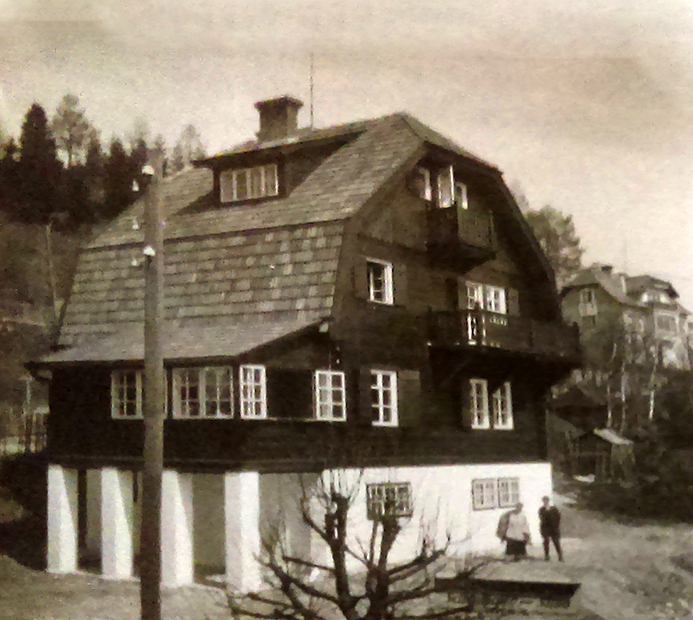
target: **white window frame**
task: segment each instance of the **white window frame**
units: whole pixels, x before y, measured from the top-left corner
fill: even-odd
[[[501,430],[513,430],[513,417],[512,396],[511,383],[508,381],[495,390],[492,396],[493,429]]]
[[[476,479],[472,480],[472,504],[473,510],[488,510],[497,508],[498,504],[497,482],[495,478],[486,478],[482,479]]]
[[[445,209],[453,206],[455,199],[455,190],[454,171],[451,165],[437,173],[437,204],[438,208]]]
[[[393,272],[393,264],[387,261],[371,258],[367,258],[366,263],[368,290],[368,301],[385,305],[393,305],[394,301]],[[382,287],[377,286],[374,268],[382,268]]]
[[[466,184],[460,181],[455,181],[454,186],[454,201],[458,209],[468,210],[469,206],[468,192],[468,188]]]
[[[467,298],[467,309],[471,310],[475,309],[477,303],[482,310],[485,306],[484,285],[476,282],[466,282]]]
[[[239,366],[239,392],[240,414],[242,419],[265,419],[267,416],[267,402],[266,369],[265,365],[251,364],[248,364]]]
[[[209,366],[207,367],[181,367],[172,369],[172,385],[173,391],[172,400],[173,418],[178,419],[191,419],[195,420],[210,419],[228,419],[234,417],[234,397],[233,374],[232,368],[227,366]],[[194,399],[189,396],[182,398],[184,388],[189,390],[191,386],[195,386],[197,390],[197,395]],[[214,398],[207,399],[211,376],[214,376]],[[221,399],[221,391],[224,381],[228,382],[228,399]],[[228,407],[224,410],[219,406],[224,401],[228,401]],[[192,413],[193,409],[192,403],[196,403],[196,413]],[[210,409],[212,403],[216,403],[214,410]],[[190,382],[194,378],[196,382]]]
[[[125,369],[119,369],[111,371],[111,417],[118,420],[139,419],[143,419],[143,374],[141,370]],[[127,399],[127,392],[130,387],[129,383],[134,380],[135,397],[134,401]],[[118,413],[123,409],[127,411],[134,406],[134,413],[131,415]]]
[[[419,193],[419,197],[427,201],[432,201],[432,193],[431,174],[429,169],[421,166],[415,168],[414,174],[419,176],[422,179],[423,185]]]
[[[398,397],[397,372],[384,370],[373,369],[371,372],[371,404],[373,419],[372,424],[375,426],[398,426]],[[385,403],[386,395],[389,395],[389,404]]]
[[[520,501],[520,483],[519,478],[515,477],[497,478],[497,493],[498,507],[505,508],[515,507]]]
[[[469,404],[471,416],[471,429],[487,429],[491,428],[488,393],[488,382],[484,379],[473,378],[469,380]]]
[[[371,483],[366,485],[366,496],[367,518],[370,520],[379,520],[386,516],[398,518],[407,518],[412,516],[413,512],[413,506],[412,487],[410,482],[391,482],[389,483]]]
[[[221,202],[236,202],[267,197],[277,196],[279,188],[278,179],[278,170],[276,162],[252,167],[227,170],[222,171],[220,177]],[[253,174],[260,174],[260,186],[256,192],[252,186]],[[245,195],[239,197],[238,186],[239,188],[239,178],[243,177],[245,182]]]
[[[316,370],[314,373],[314,398],[315,416],[317,420],[326,421],[346,421],[346,387],[345,374],[343,371],[325,370]],[[335,378],[339,378],[338,385],[332,384]],[[326,384],[322,383],[323,378],[327,380]],[[335,415],[335,410],[342,412]]]
[[[484,308],[485,310],[499,314],[507,314],[506,288],[488,284],[484,286]]]

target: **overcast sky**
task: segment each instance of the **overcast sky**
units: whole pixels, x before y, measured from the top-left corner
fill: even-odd
[[[306,101],[300,122],[309,123],[309,57],[314,53],[315,124],[321,126],[405,110],[501,168],[511,186],[520,185],[533,208],[549,204],[573,216],[587,252],[586,261],[607,262],[632,274],[649,273],[671,280],[693,311],[693,2],[686,0],[438,0],[433,2],[397,0],[0,0],[0,124],[15,136],[32,101],[40,102],[51,115],[63,94],[75,93],[106,141],[113,135],[128,136],[137,118],[146,120],[152,135],[162,132],[171,146],[184,124],[194,123],[211,153],[253,136],[258,125],[253,102],[287,92]]]

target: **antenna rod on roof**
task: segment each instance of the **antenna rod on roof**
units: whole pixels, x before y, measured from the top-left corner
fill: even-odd
[[[311,51],[310,58],[310,128],[312,129],[314,125],[314,55]]]

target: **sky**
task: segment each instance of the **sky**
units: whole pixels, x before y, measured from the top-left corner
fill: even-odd
[[[51,116],[64,93],[75,93],[104,140],[131,135],[136,123],[147,126],[152,136],[161,133],[172,146],[185,123],[196,125],[210,154],[252,137],[259,126],[254,102],[281,94],[291,94],[306,102],[298,121],[306,126],[310,119],[310,58],[313,54],[315,125],[320,127],[404,110],[500,168],[510,186],[523,192],[534,209],[548,204],[572,216],[586,252],[585,263],[603,262],[634,275],[647,273],[672,281],[686,307],[693,308],[693,1],[685,0],[438,0],[432,3],[401,0],[0,0],[0,128],[17,137],[28,106],[39,101]]]

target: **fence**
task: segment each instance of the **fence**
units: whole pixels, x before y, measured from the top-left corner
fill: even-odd
[[[36,453],[42,450],[46,447],[46,413],[42,411],[37,411],[29,414],[22,412],[21,415],[18,432],[4,437],[0,437],[0,458],[15,455]]]

